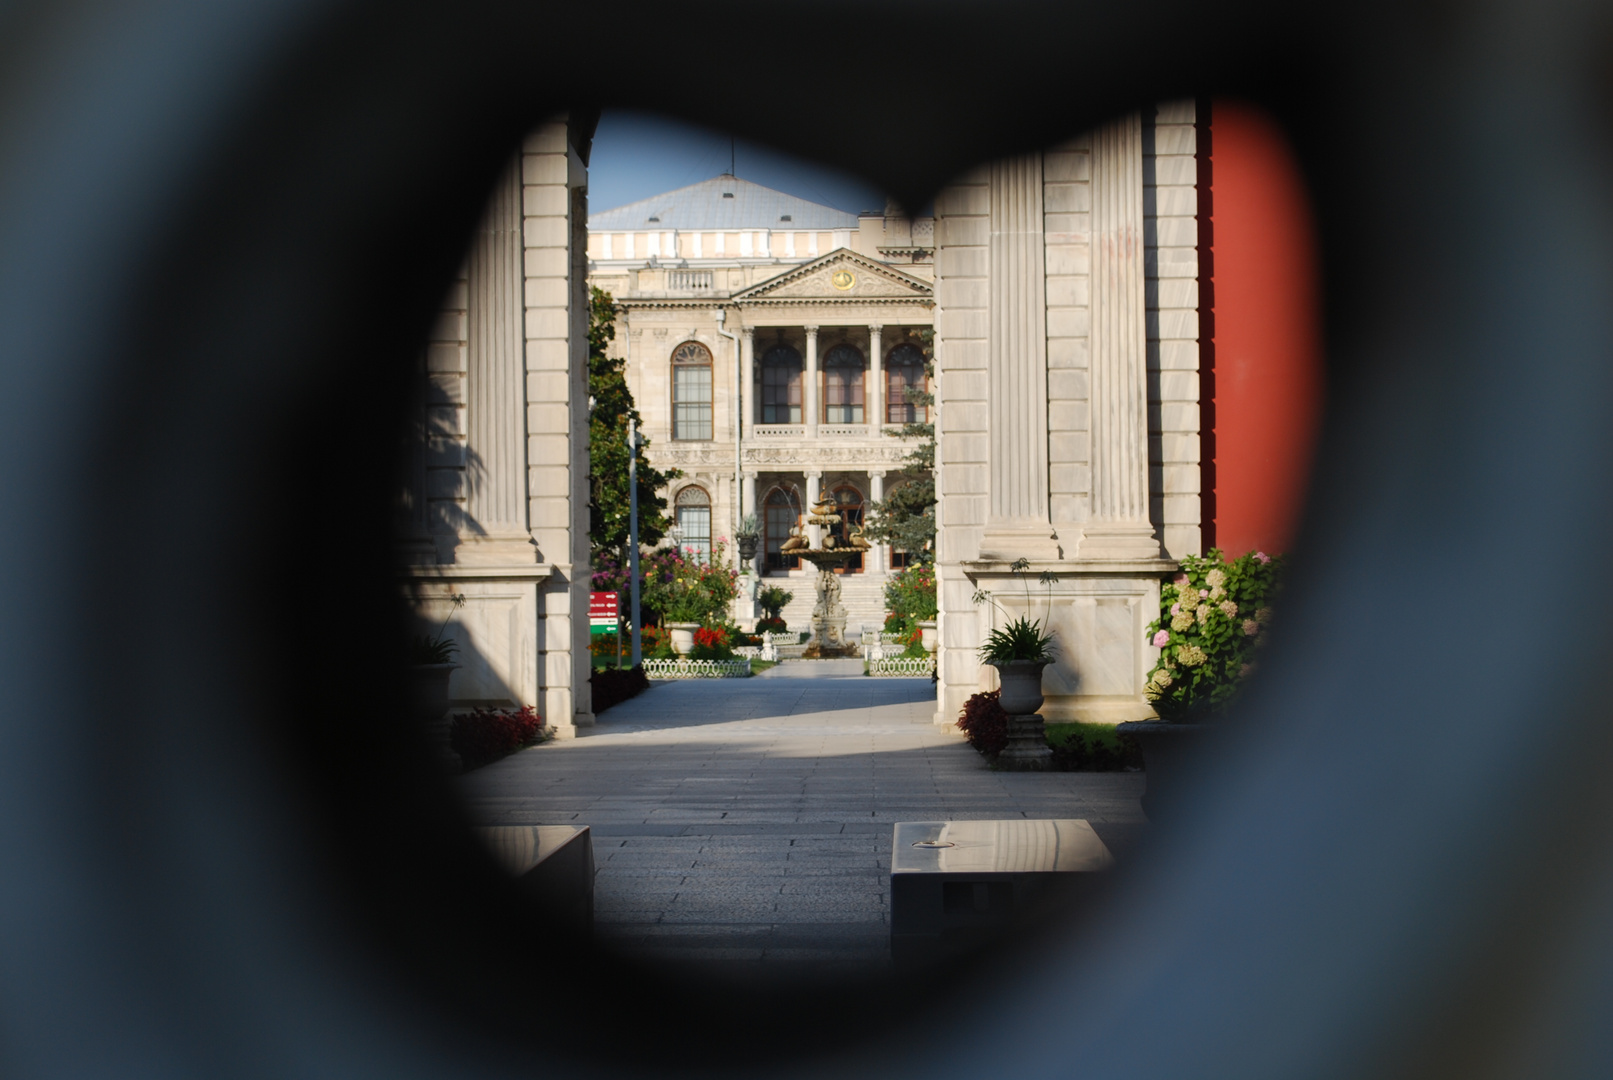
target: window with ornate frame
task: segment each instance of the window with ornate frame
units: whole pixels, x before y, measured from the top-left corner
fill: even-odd
[[[922,349],[910,343],[902,343],[891,349],[887,355],[885,366],[887,387],[885,424],[922,423],[928,421],[928,407],[909,402],[906,390],[922,391],[926,388],[925,355]]]
[[[828,350],[824,358],[822,372],[824,388],[822,422],[830,424],[864,424],[865,363],[863,355],[854,345],[838,344]]]
[[[681,532],[680,546],[686,556],[696,558],[703,562],[709,562],[712,553],[711,522],[711,502],[709,494],[702,488],[696,485],[689,485],[680,490],[675,498],[675,518]]]
[[[763,355],[760,367],[761,387],[761,424],[798,424],[802,422],[802,360],[800,352],[781,342],[769,348]]]
[[[702,343],[687,340],[674,350],[671,358],[673,379],[673,440],[710,441],[713,437],[713,397],[712,354]]]
[[[764,554],[764,573],[780,573],[800,568],[799,557],[781,550],[783,545],[791,537],[791,530],[799,525],[801,517],[801,502],[792,490],[785,487],[774,487],[763,500]]]

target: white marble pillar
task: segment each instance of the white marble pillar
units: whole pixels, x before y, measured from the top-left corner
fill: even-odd
[[[811,517],[812,509],[817,503],[820,497],[821,471],[809,471],[805,473],[806,485],[806,505],[803,509],[804,517]],[[816,548],[821,546],[820,526],[807,524],[804,527],[810,546]]]
[[[1147,394],[1142,144],[1141,117],[1134,113],[1094,131],[1091,169],[1090,402],[1091,507],[1079,552],[1081,558],[1122,559],[1160,557],[1160,546],[1149,517]]]
[[[818,326],[805,326],[806,350],[803,395],[803,417],[806,432],[809,437],[815,437],[817,433],[819,413],[819,388],[817,342]]]
[[[742,399],[742,430],[743,438],[747,443],[752,439],[754,422],[758,409],[758,396],[756,391],[754,351],[754,341],[755,329],[748,326],[741,329],[741,368],[740,391]]]
[[[741,518],[747,513],[755,514],[759,530],[765,537],[765,522],[760,508],[757,503],[757,473],[748,471],[743,473],[741,488]],[[761,560],[765,558],[765,542],[758,541],[757,555],[753,558],[751,569],[759,574]]]
[[[864,555],[865,571],[873,573],[882,572],[888,564],[886,557],[887,545],[875,542]],[[869,498],[871,502],[880,502],[884,497],[884,483],[885,473],[881,471],[869,471]]]
[[[883,371],[882,342],[882,326],[876,324],[869,327],[870,337],[867,392],[865,396],[866,422],[871,425],[870,431],[875,434],[879,433],[884,422],[884,393],[885,389]]]
[[[1041,155],[1035,154],[995,161],[989,168],[988,313],[989,491],[988,516],[981,542],[982,559],[1055,559],[1060,557],[1049,511],[1045,274]]]
[[[497,182],[482,224],[473,238],[467,272],[468,322],[466,395],[468,516],[454,557],[459,563],[535,563],[538,554],[528,527],[525,386],[522,203],[520,164],[518,159]]]

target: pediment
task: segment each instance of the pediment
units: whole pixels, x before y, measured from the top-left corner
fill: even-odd
[[[847,249],[838,249],[777,276],[758,283],[736,294],[734,298],[737,302],[811,302],[929,301],[934,293],[929,283]]]

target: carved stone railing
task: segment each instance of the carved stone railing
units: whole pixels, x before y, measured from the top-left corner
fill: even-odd
[[[864,439],[868,438],[870,434],[870,428],[867,424],[857,425],[829,425],[825,424],[818,427],[819,438],[841,438]]]
[[[668,289],[674,291],[710,291],[714,284],[714,273],[709,270],[669,270],[667,280]]]
[[[758,425],[753,426],[753,437],[760,438],[799,438],[805,436],[805,427],[801,425]]]
[[[935,671],[935,661],[933,657],[922,658],[891,658],[869,661],[869,675],[875,677],[929,677]]]
[[[652,679],[738,678],[751,676],[750,661],[744,658],[732,660],[686,660],[644,659],[643,666],[646,677]]]

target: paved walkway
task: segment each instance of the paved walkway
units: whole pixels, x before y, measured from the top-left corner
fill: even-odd
[[[962,739],[933,726],[934,692],[929,679],[871,679],[856,661],[787,662],[753,679],[656,682],[650,691],[603,714],[591,735],[539,746],[467,775],[461,783],[475,815],[484,824],[585,824],[592,827],[596,861],[596,920],[600,939],[646,953],[729,966],[865,968],[888,965],[888,879],[892,823],[913,820],[1075,817],[1087,819],[1120,858],[1145,826],[1138,804],[1144,781],[1140,773],[994,773]]]

